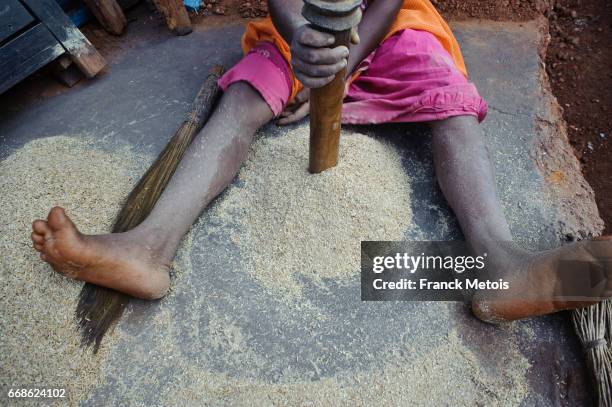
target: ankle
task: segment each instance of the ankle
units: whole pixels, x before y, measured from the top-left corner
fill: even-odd
[[[151,227],[145,224],[141,224],[135,228],[125,233],[130,234],[129,238],[145,248],[153,256],[159,259],[170,261],[174,256],[182,236],[176,236],[166,229],[158,227]]]
[[[510,265],[520,260],[524,260],[532,255],[532,253],[522,248],[513,241],[508,241],[488,240],[484,239],[479,241],[468,240],[474,252],[479,255],[486,255],[489,262],[497,267]]]

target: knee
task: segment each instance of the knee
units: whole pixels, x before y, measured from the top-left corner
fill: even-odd
[[[246,82],[241,81],[231,84],[226,90],[222,98],[221,103],[224,109],[228,109],[231,113],[230,118],[241,125],[246,126],[254,131],[268,122],[274,117],[274,114],[259,92]]]
[[[451,117],[441,120],[429,122],[434,134],[447,133],[477,133],[480,131],[480,127],[477,118],[471,115],[460,115]]]
[[[480,153],[487,148],[482,130],[475,116],[465,115],[453,117],[430,123],[433,138],[432,139],[434,152],[443,151],[450,154],[454,153],[463,156],[472,151],[476,153]]]

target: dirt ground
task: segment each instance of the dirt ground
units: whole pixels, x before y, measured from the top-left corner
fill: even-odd
[[[595,191],[597,202],[601,216],[606,224],[606,233],[612,233],[612,69],[612,50],[609,45],[612,34],[612,3],[608,0],[557,0],[550,22],[551,41],[546,61],[548,73],[551,79],[553,91],[564,111],[564,117],[568,124],[569,138],[582,165],[585,177]]]
[[[535,18],[538,13],[546,14],[551,0],[431,0],[441,14],[448,19],[459,19],[478,18],[489,19],[499,21],[516,21],[529,20]]]

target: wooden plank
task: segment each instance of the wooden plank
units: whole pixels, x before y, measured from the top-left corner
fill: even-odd
[[[92,77],[102,70],[107,63],[104,59],[71,21],[58,4],[53,0],[19,0],[23,3],[31,10],[35,17],[39,19],[49,30],[62,45],[69,54],[75,63],[87,77]]]
[[[119,6],[115,0],[83,0],[89,9],[94,15],[98,21],[106,31],[114,35],[121,35],[127,25],[127,21],[120,6]]]
[[[185,35],[192,32],[191,22],[182,0],[152,0],[156,7],[162,14],[165,18],[167,26],[177,34],[180,35]]]
[[[34,21],[34,19],[27,10],[21,4],[18,0],[2,0],[0,3],[0,42],[1,42]]]
[[[5,91],[23,79],[64,53],[65,50],[48,29],[44,25],[40,23],[7,43],[0,48],[0,93]]]
[[[59,43],[55,38],[43,24],[39,23],[37,25],[21,34],[4,45],[0,49],[0,66],[2,70],[12,70],[12,66],[21,64],[35,54]]]

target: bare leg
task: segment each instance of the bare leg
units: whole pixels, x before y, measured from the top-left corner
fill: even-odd
[[[46,220],[38,220],[33,223],[32,241],[35,249],[39,251],[41,259],[48,262],[57,271],[73,278],[112,288],[137,297],[147,299],[160,298],[166,293],[169,285],[169,267],[181,239],[205,207],[231,182],[247,155],[252,138],[258,128],[272,119],[273,113],[258,93],[247,84],[238,83],[231,86],[222,97],[216,110],[187,151],[178,169],[148,218],[136,228],[124,233],[90,236],[81,234],[61,208],[53,208]]]
[[[462,116],[431,123],[433,134],[433,151],[437,177],[440,187],[458,219],[465,237],[476,254],[487,253],[489,268],[496,278],[505,278],[511,282],[511,289],[506,292],[478,292],[473,301],[473,310],[478,317],[489,322],[517,319],[588,305],[596,301],[572,301],[558,300],[563,294],[564,281],[559,269],[559,262],[563,260],[574,260],[592,264],[608,272],[604,259],[612,257],[612,242],[584,242],[541,253],[530,253],[514,244],[510,230],[497,196],[493,171],[480,127],[474,117]],[[593,288],[592,292],[584,292],[584,296],[612,297],[612,288],[609,282],[603,287]]]

